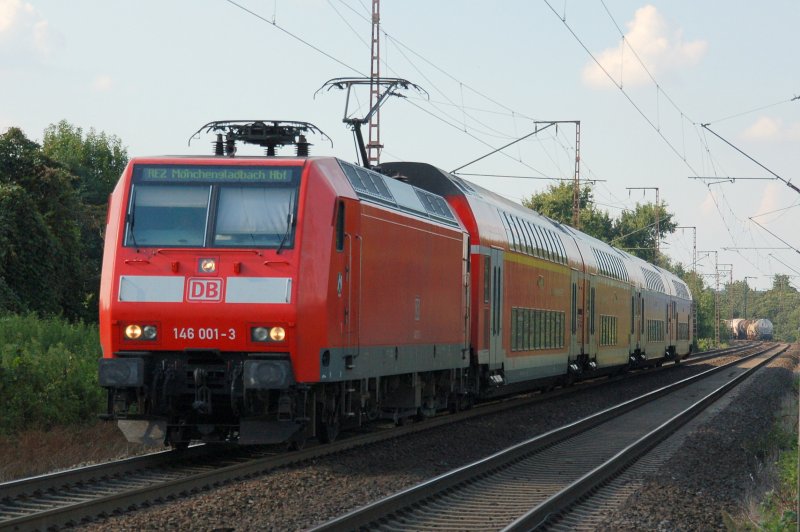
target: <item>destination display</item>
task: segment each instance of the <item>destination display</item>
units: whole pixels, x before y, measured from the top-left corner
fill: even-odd
[[[134,169],[134,180],[138,182],[170,181],[181,182],[207,182],[212,181],[243,182],[291,183],[295,178],[299,177],[302,167],[298,166],[208,166],[182,165],[137,165]]]

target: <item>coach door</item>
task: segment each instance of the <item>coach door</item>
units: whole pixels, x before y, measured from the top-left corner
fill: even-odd
[[[630,312],[629,335],[629,341],[630,351],[633,352],[638,347],[637,328],[637,316],[638,296],[636,291],[632,287],[630,295]]]
[[[570,307],[571,311],[570,318],[570,330],[571,334],[570,349],[570,355],[576,356],[584,353],[584,325],[583,320],[584,316],[583,281],[583,273],[576,270],[572,270],[571,281]]]
[[[587,282],[587,291],[586,295],[588,299],[586,305],[587,309],[586,326],[585,333],[587,337],[587,349],[586,353],[590,359],[594,359],[597,355],[598,349],[597,343],[598,337],[596,333],[599,323],[599,317],[597,313],[596,275],[591,274]]]
[[[502,342],[503,332],[503,251],[498,249],[490,248],[490,267],[491,273],[490,284],[490,308],[489,339],[489,359],[490,367],[495,368],[499,367],[504,359],[504,355]]]

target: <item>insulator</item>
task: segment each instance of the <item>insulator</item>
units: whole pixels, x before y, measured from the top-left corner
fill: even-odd
[[[225,152],[227,156],[232,157],[234,156],[236,152],[235,139],[232,133],[228,132],[226,136],[225,143]]]
[[[221,133],[216,134],[216,141],[213,143],[214,147],[214,156],[224,156],[224,150],[223,137]]]
[[[304,135],[299,135],[298,140],[296,143],[296,153],[298,157],[309,157],[309,149],[310,143],[308,143]]]

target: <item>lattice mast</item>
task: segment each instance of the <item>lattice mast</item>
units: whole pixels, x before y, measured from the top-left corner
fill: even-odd
[[[576,121],[575,124],[576,130],[575,165],[575,169],[573,187],[573,227],[580,230],[580,121]]]
[[[676,229],[693,229],[693,251],[692,272],[697,280],[697,226],[677,226]],[[698,329],[697,318],[698,318],[697,311],[697,300],[694,298],[692,305],[692,336],[697,342],[697,333]],[[699,298],[699,294],[695,294],[695,298]]]
[[[371,49],[370,92],[370,108],[373,108],[379,100],[381,91],[380,76],[380,0],[372,0],[372,26]],[[369,165],[374,167],[379,164],[381,150],[383,146],[380,141],[380,113],[379,107],[370,119],[367,148]]]

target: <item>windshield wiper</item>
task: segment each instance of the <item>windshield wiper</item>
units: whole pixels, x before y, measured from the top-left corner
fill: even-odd
[[[133,196],[131,202],[131,210],[128,216],[128,232],[133,243],[134,247],[138,247],[135,237],[134,231],[135,219],[135,206],[136,192],[134,189]]]
[[[293,212],[290,211],[287,216],[287,228],[285,232],[277,249],[276,254],[280,254],[287,240],[292,228],[294,221]]]

